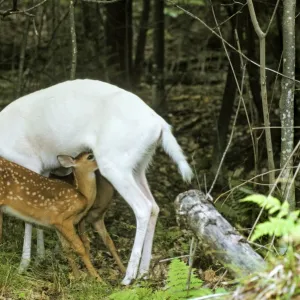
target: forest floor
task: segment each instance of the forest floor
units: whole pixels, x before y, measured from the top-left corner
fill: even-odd
[[[190,236],[180,230],[176,223],[175,214],[173,203],[178,194],[192,188],[198,188],[205,189],[203,175],[207,172],[210,165],[218,112],[221,104],[222,84],[215,84],[213,88],[209,85],[205,86],[175,86],[168,93],[169,114],[165,117],[173,127],[175,135],[197,174],[192,187],[183,183],[177,171],[177,167],[173,164],[168,156],[159,147],[147,175],[149,183],[155,199],[160,207],[160,212],[154,240],[153,255],[149,283],[155,288],[164,286],[169,262],[160,262],[160,260],[189,254]],[[17,274],[17,269],[21,254],[24,223],[5,215],[3,243],[0,247],[0,299],[103,299],[119,286],[122,276],[112,258],[98,236],[90,228],[89,235],[91,240],[92,254],[93,261],[101,276],[109,284],[104,288],[85,280],[76,281],[72,276],[67,263],[61,252],[61,248],[57,246],[57,239],[55,233],[50,230],[46,230],[46,260],[37,264],[32,262],[30,268],[26,274],[22,275]],[[107,227],[118,249],[122,261],[127,265],[135,233],[135,221],[133,213],[123,199],[116,195],[106,218]],[[198,274],[208,286],[213,285],[223,273],[224,269],[220,268],[210,276],[206,276],[206,271],[211,271],[211,261],[198,255],[195,262]],[[136,92],[144,99],[149,99],[152,90],[145,85],[142,90]],[[237,128],[236,137],[244,137]],[[217,195],[219,191],[214,191],[212,196]],[[32,252],[36,253],[34,245]],[[85,277],[84,271],[81,276]],[[238,144],[238,140],[233,141]]]

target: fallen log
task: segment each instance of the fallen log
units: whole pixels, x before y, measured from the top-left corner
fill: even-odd
[[[216,209],[211,201],[207,199],[204,193],[198,190],[190,190],[178,195],[175,201],[175,206],[178,223],[193,232],[198,239],[202,249],[207,253],[211,255],[227,268],[230,273],[236,278],[249,275],[254,272],[263,270],[267,266],[265,261],[251,247],[245,238],[238,233],[229,223]]]

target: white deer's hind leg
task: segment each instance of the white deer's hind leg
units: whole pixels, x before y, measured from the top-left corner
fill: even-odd
[[[144,242],[151,212],[151,204],[146,195],[142,192],[133,175],[131,169],[122,169],[119,161],[119,165],[106,164],[104,168],[100,167],[104,165],[99,158],[98,163],[101,174],[112,184],[130,206],[133,210],[136,217],[136,231],[135,238],[131,254],[127,268],[125,277],[122,282],[122,284],[126,285],[130,284],[132,280],[136,278],[141,256]]]
[[[159,208],[155,201],[154,197],[153,197],[149,187],[148,184],[144,170],[137,178],[137,181],[140,187],[151,202],[152,204],[151,214],[147,229],[146,235],[143,247],[142,255],[141,259],[138,273],[138,277],[140,278],[147,274],[149,270],[151,259],[151,255],[152,251],[153,241],[155,230],[156,225],[159,212]]]
[[[22,273],[27,270],[28,267],[30,262],[31,256],[31,247],[32,229],[32,225],[28,223],[25,223],[25,227],[24,238],[23,247],[22,256],[18,271],[20,272],[18,273]]]
[[[43,230],[38,228],[37,229],[37,259],[38,261],[43,259],[45,258],[45,254],[44,237]]]

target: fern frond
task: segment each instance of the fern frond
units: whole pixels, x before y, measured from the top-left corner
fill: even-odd
[[[193,269],[190,278],[190,283],[189,285],[191,289],[187,290],[187,280],[188,276],[189,268],[184,262],[178,259],[174,259],[171,263],[169,269],[167,280],[167,288],[168,286],[167,292],[171,300],[180,299],[186,299],[189,297],[198,297],[211,294],[211,290],[207,288],[201,288],[203,281],[196,277]]]
[[[114,300],[138,300],[140,299],[138,295],[137,294],[135,289],[132,289],[128,290],[124,290],[117,292],[114,293],[109,296],[109,299]]]
[[[252,194],[254,195],[250,195],[240,200],[242,202],[249,202],[254,203],[260,206],[260,207],[264,207],[265,209],[269,211],[270,214],[274,214],[273,213],[280,210],[282,206],[279,200],[276,198],[272,196],[267,196],[259,194]]]
[[[274,236],[279,237],[287,235],[291,233],[295,226],[295,221],[291,218],[284,219],[278,218],[271,218],[267,221],[256,226],[254,233],[251,238],[251,241],[254,241],[261,237],[265,235],[271,236],[276,235]]]

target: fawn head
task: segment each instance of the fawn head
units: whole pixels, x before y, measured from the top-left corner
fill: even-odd
[[[57,158],[62,167],[67,168],[73,168],[75,172],[78,171],[83,171],[87,173],[94,172],[98,169],[97,163],[93,154],[89,152],[83,152],[76,157],[74,158],[70,156],[66,155],[58,155]]]

